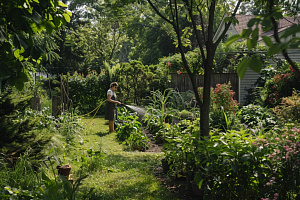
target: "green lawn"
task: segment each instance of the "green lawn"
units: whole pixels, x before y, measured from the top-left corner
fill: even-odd
[[[116,141],[116,133],[108,133],[108,125],[105,124],[105,120],[101,117],[92,119],[88,118],[81,119],[85,124],[85,129],[81,136],[82,142],[67,152],[64,160],[73,166],[71,172],[76,180],[81,174],[90,174],[82,183],[79,190],[86,192],[93,188],[94,189],[90,199],[105,199],[109,200],[116,199],[156,199],[154,200],[178,199],[168,190],[153,176],[153,172],[156,166],[160,164],[160,160],[163,155],[162,153],[130,152],[124,151],[124,146]],[[94,156],[92,163],[89,157],[89,162],[81,169],[82,163],[81,155],[87,155],[87,151],[91,151],[95,152],[100,151],[105,153],[105,158],[100,160],[100,156]]]

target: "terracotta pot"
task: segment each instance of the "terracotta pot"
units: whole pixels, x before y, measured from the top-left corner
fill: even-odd
[[[61,166],[57,166],[58,172],[59,175],[63,175],[69,177],[70,172],[71,168],[71,166],[69,165],[65,165]]]

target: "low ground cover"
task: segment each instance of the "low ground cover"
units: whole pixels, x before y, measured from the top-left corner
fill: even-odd
[[[117,135],[113,133],[108,134],[108,129],[104,119],[102,118],[83,118],[82,122],[86,128],[82,132],[80,137],[75,137],[72,141],[72,145],[68,145],[61,135],[55,134],[45,150],[48,154],[53,155],[64,165],[68,164],[72,167],[71,171],[73,182],[82,178],[79,188],[74,192],[73,197],[67,195],[54,195],[50,196],[47,192],[51,188],[44,179],[40,177],[42,171],[51,180],[51,184],[60,182],[57,177],[56,170],[52,171],[50,166],[53,165],[55,170],[57,163],[52,158],[51,163],[47,161],[48,169],[41,163],[41,170],[38,174],[29,166],[27,171],[17,171],[17,168],[7,169],[7,174],[16,174],[9,178],[20,178],[27,174],[38,178],[32,182],[33,186],[25,188],[22,184],[17,182],[13,185],[5,185],[10,182],[4,177],[5,173],[1,173],[2,198],[5,199],[13,198],[17,199],[21,198],[28,199],[32,197],[47,197],[53,199],[106,199],[108,200],[115,199],[177,199],[178,198],[162,185],[153,174],[155,168],[160,162],[163,153],[157,152],[124,151],[125,146],[117,141]],[[59,194],[68,193],[68,190],[65,189],[55,192]],[[26,158],[22,158],[27,163],[31,163]],[[25,193],[21,188],[25,189],[30,192]],[[39,193],[36,188],[39,190],[45,189]],[[2,167],[2,172],[6,171]],[[57,188],[59,184],[55,184]]]

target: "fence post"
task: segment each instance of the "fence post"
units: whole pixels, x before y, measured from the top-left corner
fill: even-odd
[[[31,108],[34,110],[36,110],[40,111],[41,109],[41,102],[40,97],[34,96],[31,100]]]
[[[61,114],[61,97],[59,96],[53,96],[52,99],[52,114],[55,118],[56,117]]]

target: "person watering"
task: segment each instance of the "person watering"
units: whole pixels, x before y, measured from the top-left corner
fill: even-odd
[[[122,103],[116,100],[116,96],[115,91],[117,90],[118,84],[117,82],[113,82],[110,84],[110,88],[107,92],[107,100],[105,110],[105,119],[108,120],[109,120],[109,132],[115,132],[114,127],[114,120],[116,113],[116,104],[120,104]]]

